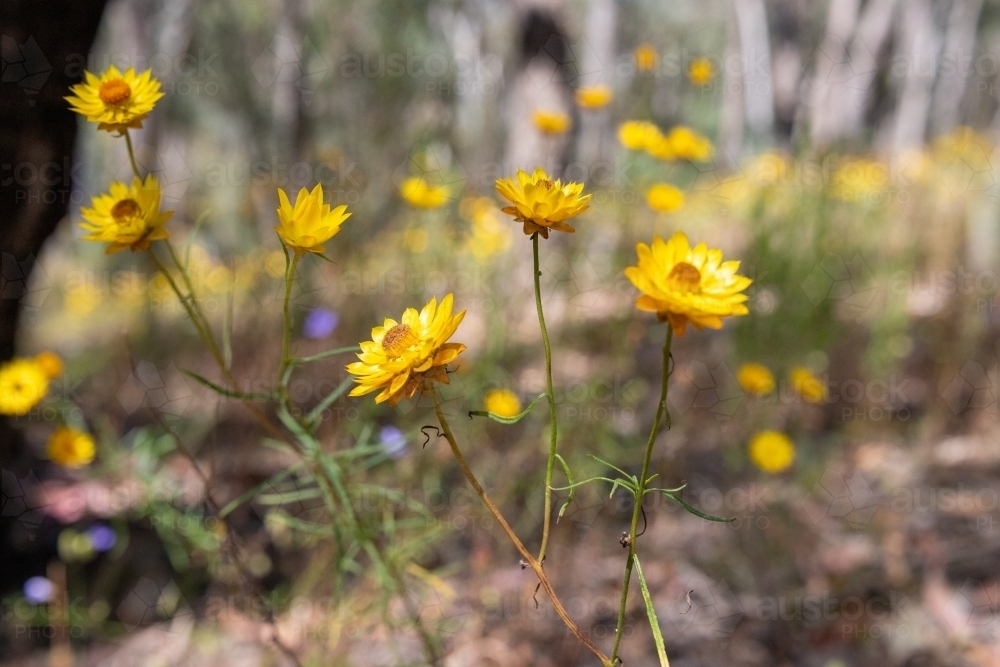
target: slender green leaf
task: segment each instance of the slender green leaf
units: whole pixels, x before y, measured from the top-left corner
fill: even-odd
[[[497,422],[505,424],[514,424],[518,422],[528,414],[540,400],[546,396],[546,394],[541,394],[533,401],[519,414],[512,417],[504,417],[488,411],[469,411],[468,414],[470,419],[476,416],[487,417]]]
[[[304,461],[297,463],[291,467],[277,473],[270,478],[252,488],[228,503],[219,513],[219,518],[224,518],[237,508],[257,495],[266,487],[275,485],[280,483],[300,470],[304,464]]]
[[[271,396],[267,394],[251,393],[246,393],[230,390],[216,384],[198,374],[188,370],[184,370],[183,372],[197,381],[221,395],[240,400],[251,401],[267,401],[271,399]]]
[[[361,350],[358,345],[344,347],[328,350],[311,356],[292,359],[292,364],[296,365],[300,365],[324,359],[330,357],[351,352],[355,352]]]
[[[344,394],[350,387],[353,381],[352,377],[349,376],[342,381],[340,385],[329,394],[316,406],[309,412],[306,418],[307,423],[314,424],[320,420],[324,411]]]
[[[692,514],[699,517],[713,522],[728,523],[735,521],[735,518],[722,518],[703,512],[692,506],[670,491],[663,489],[656,489],[679,504],[687,511]]]
[[[627,478],[631,479],[637,487],[638,483],[637,478],[634,476],[629,474],[620,468],[592,454],[588,454],[589,457],[615,470]]]
[[[573,502],[575,495],[575,487],[571,471],[568,465],[562,456],[556,453],[556,458],[561,465],[569,483],[569,493],[567,498],[561,507],[557,515],[557,523],[560,521],[569,505]]]
[[[634,563],[646,609],[649,623],[652,631],[659,661],[661,667],[669,667],[669,662],[666,651],[664,641],[650,593],[637,556],[634,556]]]

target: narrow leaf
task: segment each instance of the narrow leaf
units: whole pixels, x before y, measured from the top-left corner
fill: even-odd
[[[669,667],[669,662],[666,651],[664,641],[650,593],[637,556],[634,559],[634,563],[646,609],[649,623],[652,631],[659,661],[661,667]]]
[[[311,356],[297,358],[292,360],[292,363],[296,365],[300,365],[338,355],[361,350],[357,344],[352,346],[349,346],[325,351]]]
[[[487,417],[497,422],[505,424],[514,424],[518,422],[528,414],[539,401],[547,395],[542,393],[533,401],[520,413],[512,417],[503,417],[494,413],[486,411],[468,411],[469,419],[472,419],[474,416]]]
[[[561,507],[558,513],[556,522],[558,523],[564,514],[569,505],[573,502],[575,495],[575,487],[573,477],[570,468],[562,456],[556,453],[556,457],[561,465],[569,483],[569,494],[566,500]]]
[[[703,512],[692,506],[670,491],[663,489],[659,489],[662,493],[682,506],[685,510],[694,515],[713,522],[728,523],[735,521],[735,518],[722,518]]]
[[[245,393],[227,389],[214,383],[193,371],[185,370],[183,372],[197,381],[219,394],[240,400],[255,401],[267,401],[271,399],[271,395],[256,393]]]

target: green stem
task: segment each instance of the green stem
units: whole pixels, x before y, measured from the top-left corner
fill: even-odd
[[[286,267],[284,299],[283,304],[283,327],[282,360],[279,375],[280,390],[283,396],[287,394],[287,380],[285,372],[292,362],[290,351],[292,331],[292,324],[290,314],[290,300],[295,276],[301,255],[296,251]]]
[[[444,415],[436,389],[432,385],[430,392],[433,399],[437,418],[446,439],[465,477],[486,507],[514,545],[523,558],[523,564],[531,568],[537,576],[541,585],[552,602],[557,613],[570,632],[596,656],[604,667],[612,667],[613,663],[579,628],[569,615],[556,594],[539,560],[534,557],[513,530],[498,508],[489,497],[475,476],[458,447],[457,442]]]
[[[135,157],[133,146],[128,128],[125,128],[123,133],[126,143],[128,154],[133,172],[136,178],[142,179]]]
[[[628,554],[625,567],[621,597],[616,627],[615,640],[611,656],[612,664],[616,664],[624,627],[629,586],[635,558],[637,535],[637,529],[647,482],[653,447],[660,427],[662,417],[666,415],[667,428],[672,422],[667,407],[670,358],[673,335],[673,329],[668,322],[665,342],[663,348],[663,365],[660,397],[653,425],[647,442],[641,474],[638,480],[638,489],[635,497],[628,538]]]
[[[544,318],[540,286],[539,235],[536,231],[532,236],[533,262],[533,275],[535,302],[544,347],[546,372],[546,394],[549,406],[550,420],[550,440],[546,466],[543,529],[542,537],[538,557],[538,561],[543,563],[546,555],[550,534],[552,513],[552,482],[556,457],[558,431],[556,406],[554,394],[552,368],[551,346]]]

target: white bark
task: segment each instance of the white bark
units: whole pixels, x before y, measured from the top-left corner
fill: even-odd
[[[903,13],[901,43],[901,50],[893,59],[893,72],[904,76],[903,86],[897,107],[893,137],[893,152],[898,153],[924,144],[932,98],[932,90],[937,71],[941,40],[935,25],[929,0],[908,0]]]
[[[943,47],[941,69],[934,95],[932,118],[932,127],[934,134],[943,134],[960,124],[961,105],[972,68],[977,34],[977,28],[982,7],[982,0],[953,0]]]
[[[774,91],[772,77],[769,34],[766,11],[763,0],[735,0],[736,19],[744,68],[743,85],[746,129],[749,133],[749,139],[757,148],[770,146],[773,142],[774,115]]]

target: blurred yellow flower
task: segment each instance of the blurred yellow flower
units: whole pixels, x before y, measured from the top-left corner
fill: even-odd
[[[511,245],[512,237],[511,231],[502,218],[502,213],[493,199],[486,197],[468,197],[462,201],[459,207],[460,213],[471,222],[471,234],[466,241],[466,247],[476,258],[481,260],[505,250]]]
[[[683,126],[676,126],[667,135],[650,143],[647,147],[647,151],[654,157],[665,160],[685,159],[691,161],[708,161],[712,156],[714,148],[710,140],[690,128]]]
[[[372,340],[360,343],[362,352],[357,355],[360,361],[349,364],[346,368],[358,384],[351,392],[350,396],[360,396],[382,389],[376,399],[377,404],[387,401],[394,406],[402,397],[411,398],[417,391],[426,392],[432,382],[449,383],[446,366],[457,358],[466,348],[464,344],[448,342],[465,316],[465,310],[453,315],[453,294],[447,294],[439,305],[434,297],[419,313],[411,307],[405,311],[400,322],[385,318],[383,325],[372,329]]]
[[[82,467],[92,462],[95,456],[95,445],[93,439],[90,435],[68,427],[63,426],[55,430],[48,441],[47,448],[48,457],[54,462],[65,467],[77,468]]]
[[[35,360],[41,368],[43,372],[49,379],[54,379],[63,373],[63,363],[61,358],[56,354],[50,351],[43,351],[35,357]]]
[[[14,416],[25,415],[44,398],[48,391],[50,377],[45,366],[36,359],[16,358],[0,365],[0,414]]]
[[[884,191],[889,183],[889,174],[887,166],[880,162],[865,158],[853,158],[844,161],[832,174],[830,192],[833,197],[846,201],[858,201],[875,197]]]
[[[109,243],[105,253],[110,254],[129,248],[133,251],[148,249],[152,241],[169,238],[169,232],[163,227],[174,211],[160,211],[161,189],[155,176],[147,175],[144,182],[135,176],[130,185],[120,182],[111,182],[109,193],[92,197],[92,208],[83,208],[80,213],[86,222],[80,223],[80,227],[89,233],[82,240]]]
[[[795,450],[794,445],[790,438],[783,433],[775,431],[762,431],[755,435],[749,443],[749,454],[753,463],[764,472],[773,473],[779,473],[789,468],[795,460]]]
[[[692,248],[684,232],[676,232],[667,243],[655,236],[651,247],[643,243],[637,244],[638,266],[628,267],[624,274],[642,294],[635,304],[641,310],[657,313],[658,320],[669,321],[678,337],[684,334],[689,323],[698,328],[722,328],[722,317],[745,315],[749,312],[744,302],[749,298],[741,292],[751,284],[751,279],[737,274],[740,262],[736,261],[723,262],[721,250],[708,248],[703,242]]]
[[[419,228],[417,229],[409,229],[405,231],[403,237],[404,244],[412,253],[419,254],[425,251],[429,245],[430,235],[426,229]]]
[[[523,224],[523,230],[526,235],[538,233],[547,240],[549,230],[569,232],[576,230],[565,221],[587,210],[592,195],[582,195],[584,184],[571,182],[564,184],[559,180],[554,181],[540,166],[531,174],[519,169],[515,178],[497,179],[496,188],[501,195],[514,205],[500,209]]]
[[[535,126],[542,132],[546,134],[562,134],[569,130],[571,126],[571,120],[569,116],[563,112],[538,109],[533,112],[532,119]]]
[[[814,403],[822,403],[826,401],[828,397],[827,387],[825,383],[813,373],[811,369],[802,366],[798,366],[791,369],[789,373],[789,380],[793,387],[806,401]]]
[[[654,69],[656,61],[657,54],[655,47],[648,43],[643,43],[635,48],[634,55],[636,66],[639,71],[650,71]]]
[[[103,301],[104,295],[98,287],[87,282],[83,282],[68,287],[64,295],[64,306],[68,314],[80,318],[87,316],[99,307]]]
[[[662,183],[651,186],[646,193],[646,199],[649,207],[658,212],[668,213],[676,211],[683,207],[685,202],[685,195],[680,189],[668,183]]]
[[[421,208],[438,208],[447,203],[450,195],[449,190],[443,186],[432,186],[425,179],[418,177],[409,177],[400,186],[400,194],[410,205]]]
[[[280,278],[284,276],[286,269],[286,254],[280,250],[276,250],[267,254],[264,260],[264,266],[267,273],[275,278]]]
[[[688,75],[689,79],[693,84],[701,86],[711,82],[715,75],[714,65],[709,58],[698,58],[691,61],[688,71]]]
[[[756,363],[748,363],[741,366],[737,374],[737,380],[739,384],[746,392],[761,396],[767,395],[773,391],[775,387],[775,378],[773,374],[766,366]]]
[[[275,227],[275,231],[284,243],[298,254],[307,252],[320,253],[325,252],[324,243],[338,233],[341,224],[352,214],[346,211],[346,205],[339,206],[334,209],[324,203],[324,195],[321,183],[317,184],[311,192],[303,188],[298,192],[294,208],[284,191],[278,187],[279,207],[277,211],[279,225]]]
[[[583,86],[577,89],[575,95],[576,104],[583,108],[592,109],[602,108],[608,105],[612,101],[613,95],[612,89],[608,85],[601,84],[590,86]]]
[[[99,76],[85,71],[85,82],[71,87],[72,95],[64,98],[69,102],[72,110],[86,117],[88,121],[99,123],[99,129],[110,131],[123,131],[128,128],[142,128],[142,122],[163,95],[160,82],[151,75],[151,69],[138,74],[131,67],[123,73],[113,64]]]
[[[632,120],[621,124],[618,129],[618,137],[623,146],[631,150],[646,150],[655,143],[661,141],[663,137],[659,129],[655,124],[645,121],[636,121]]]
[[[521,410],[521,403],[516,394],[509,390],[505,389],[496,389],[488,392],[484,399],[484,406],[487,411],[502,417],[513,417],[519,414]]]

